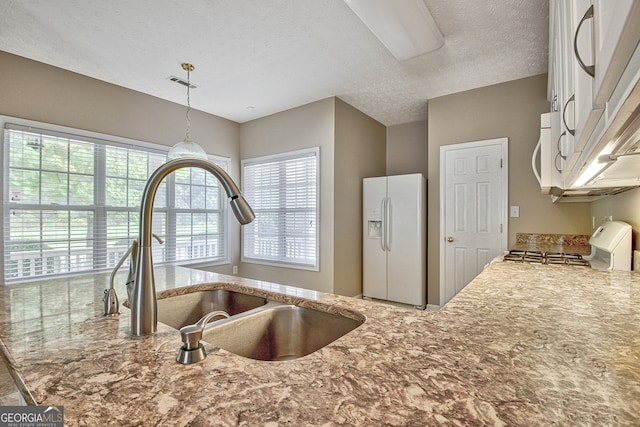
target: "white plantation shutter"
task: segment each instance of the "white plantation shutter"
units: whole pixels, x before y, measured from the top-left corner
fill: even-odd
[[[243,227],[243,261],[305,269],[318,270],[319,166],[319,148],[312,148],[278,155],[242,160],[242,171],[243,194],[255,212],[256,218],[253,222]]]
[[[4,195],[3,199],[4,281],[8,283],[60,275],[112,269],[134,240],[138,238],[139,211],[143,189],[150,174],[167,160],[167,147],[106,140],[47,129],[6,123],[4,127]],[[153,240],[154,263],[187,262],[227,262],[227,213],[224,193],[215,178],[199,169],[184,168],[168,176],[157,191],[155,198],[152,231],[165,240],[164,246]],[[220,158],[213,161],[227,169],[227,159]]]

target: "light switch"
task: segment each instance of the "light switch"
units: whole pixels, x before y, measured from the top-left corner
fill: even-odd
[[[515,218],[519,217],[519,206],[511,206],[510,209],[510,217],[514,217]]]

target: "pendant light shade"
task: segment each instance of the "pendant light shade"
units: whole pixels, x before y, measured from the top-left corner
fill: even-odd
[[[196,68],[192,64],[188,63],[182,63],[181,66],[187,73],[187,80],[186,84],[187,90],[187,109],[186,113],[187,125],[185,137],[183,141],[177,143],[172,147],[167,155],[170,160],[187,157],[194,158],[198,158],[206,160],[208,159],[207,154],[201,146],[191,140],[190,131],[190,119],[189,115],[191,110],[190,103],[190,89],[192,86],[190,82],[190,72]]]
[[[198,144],[192,141],[188,141],[184,140],[175,144],[170,150],[167,156],[171,160],[179,158],[190,157],[194,157],[203,159],[207,159],[207,155],[203,148]]]

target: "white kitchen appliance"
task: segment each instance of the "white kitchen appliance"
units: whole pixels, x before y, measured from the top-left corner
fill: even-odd
[[[540,119],[540,136],[532,157],[532,168],[535,176],[541,187],[542,193],[549,194],[553,187],[557,187],[561,185],[561,170],[559,165],[562,159],[559,149],[554,150],[552,146],[554,141],[558,140],[560,126],[559,123],[560,117],[559,112],[543,113]],[[539,171],[536,162],[538,151],[540,154],[540,166]]]
[[[632,241],[632,228],[629,224],[619,221],[607,221],[594,232],[589,241],[592,248],[591,255],[584,258],[590,261],[592,268],[614,270],[631,270],[631,265],[632,253],[631,249]]]
[[[411,174],[382,177],[366,178],[363,181],[363,296],[414,305],[424,309],[426,305],[426,209],[425,180],[422,174]]]

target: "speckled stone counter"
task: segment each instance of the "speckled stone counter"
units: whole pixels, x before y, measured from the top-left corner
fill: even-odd
[[[155,269],[159,290],[201,283],[259,293],[277,293],[279,299],[333,311],[354,310],[368,317],[364,324],[321,350],[302,358],[284,362],[264,362],[243,358],[207,344],[208,357],[199,364],[183,366],[174,362],[180,342],[179,332],[161,324],[153,337],[131,338],[128,310],[123,308],[120,318],[102,318],[102,296],[108,274],[3,287],[0,291],[2,352],[25,399],[33,404],[64,405],[66,425],[213,425],[217,426],[292,425],[422,426],[429,425],[598,425],[640,425],[640,274],[629,272],[606,272],[577,267],[494,263],[438,312],[426,312],[199,271],[167,267]]]

